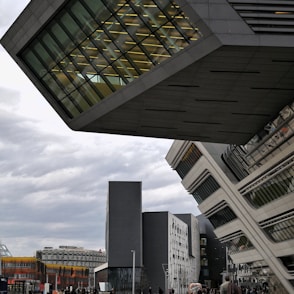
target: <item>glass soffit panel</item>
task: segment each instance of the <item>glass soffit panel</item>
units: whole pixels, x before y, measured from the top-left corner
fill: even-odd
[[[114,92],[183,49],[201,37],[201,33],[191,23],[174,1],[168,0],[134,0],[130,1],[114,0],[110,1],[102,0],[73,0],[68,3],[43,30],[22,53],[23,60],[40,80],[70,118],[74,118]]]

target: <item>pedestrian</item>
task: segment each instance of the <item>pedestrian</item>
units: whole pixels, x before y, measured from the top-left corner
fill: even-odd
[[[220,294],[231,294],[231,285],[230,278],[229,276],[225,276],[225,280],[220,286]]]
[[[230,281],[230,277],[229,276],[225,276],[225,282],[222,283],[220,287],[220,294],[241,294],[241,288],[239,287],[235,284]]]

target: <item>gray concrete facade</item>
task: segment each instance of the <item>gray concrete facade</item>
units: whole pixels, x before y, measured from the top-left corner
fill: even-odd
[[[108,204],[106,238],[106,248],[108,263],[108,267],[132,267],[133,263],[132,254],[131,250],[135,250],[136,254],[135,261],[136,262],[135,267],[142,267],[142,203],[141,190],[142,182],[117,182],[111,181],[109,184]]]
[[[168,259],[168,252],[167,248],[168,244],[168,236],[167,232],[168,224],[168,212],[152,212],[150,213],[144,213],[143,216],[144,229],[143,233],[144,243],[144,266],[150,285],[153,290],[153,292],[158,293],[158,287],[164,289],[165,283],[164,265],[167,269]]]
[[[293,74],[294,36],[290,26],[279,11],[291,17],[291,3],[284,5],[281,1],[245,2],[242,13],[235,1],[215,0],[194,1],[190,0],[177,0],[179,6],[188,17],[190,22],[199,30],[199,39],[169,58],[91,107],[74,118],[69,118],[52,95],[20,57],[23,49],[30,46],[30,42],[36,39],[36,34],[42,31],[46,23],[54,18],[55,13],[70,1],[42,1],[42,6],[35,0],[29,3],[27,7],[2,39],[1,43],[70,128],[81,131],[191,140],[206,142],[212,142],[242,144],[246,142],[277,114],[279,110],[293,100]],[[259,13],[263,4],[269,12],[264,16]],[[271,21],[266,24],[265,17]]]

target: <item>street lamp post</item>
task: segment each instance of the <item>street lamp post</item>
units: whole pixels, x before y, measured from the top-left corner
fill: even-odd
[[[168,264],[162,264],[163,274],[164,272],[165,284],[165,294],[168,294],[169,293],[168,288],[168,281],[169,275]]]
[[[166,269],[165,276],[165,293],[168,294],[169,293],[168,290],[169,292],[168,287],[168,278],[169,274],[168,269]]]
[[[133,258],[133,262],[132,277],[132,294],[135,294],[135,250],[131,250]]]
[[[57,291],[57,282],[58,278],[57,277],[57,273],[55,273],[55,291]]]

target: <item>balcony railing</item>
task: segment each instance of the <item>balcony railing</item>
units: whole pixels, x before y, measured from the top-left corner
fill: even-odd
[[[284,108],[276,119],[269,123],[245,145],[243,146],[230,145],[222,156],[223,161],[224,161],[234,174],[238,180],[242,180],[251,173],[259,168],[290,145],[294,144],[294,104],[289,105]]]

